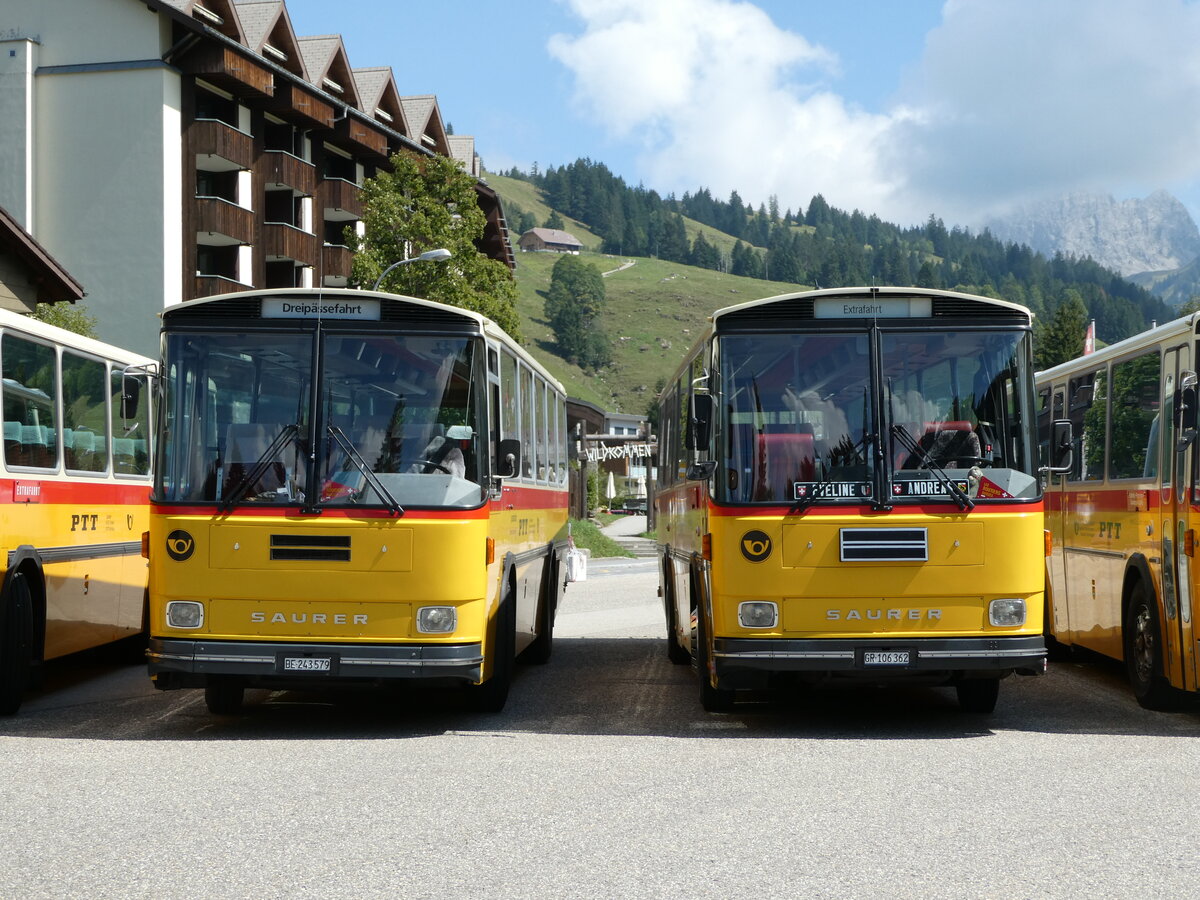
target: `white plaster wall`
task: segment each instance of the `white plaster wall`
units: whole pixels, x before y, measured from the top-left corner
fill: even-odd
[[[0,204],[28,231],[34,231],[32,176],[33,172],[33,76],[40,46],[30,39],[0,40],[0,123],[4,124],[0,132]]]
[[[181,299],[182,259],[182,194],[179,75],[160,61],[169,44],[170,21],[135,0],[4,0],[5,19],[39,39],[33,103],[33,235],[83,286],[87,294],[81,305],[97,319],[99,338],[140,353],[157,355],[158,310]]]

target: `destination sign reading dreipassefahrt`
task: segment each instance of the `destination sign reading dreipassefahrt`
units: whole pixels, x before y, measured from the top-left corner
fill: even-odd
[[[309,299],[289,298],[265,298],[262,302],[262,318],[326,318],[379,321],[380,317],[380,305],[378,300],[356,298],[352,299],[341,299],[334,297],[313,298]]]
[[[930,298],[910,297],[877,297],[867,298],[827,297],[814,300],[814,317],[829,319],[915,318],[931,316],[932,302]]]

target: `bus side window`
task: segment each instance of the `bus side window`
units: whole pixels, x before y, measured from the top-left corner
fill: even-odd
[[[9,465],[49,468],[57,468],[57,422],[55,416],[55,398],[58,392],[55,352],[52,347],[36,343],[6,332],[0,342],[3,383],[3,418],[6,423],[13,422],[17,427],[6,426],[6,460]],[[12,444],[10,455],[8,443],[11,438]]]
[[[149,387],[143,376],[126,376],[120,368],[114,368],[111,375],[111,398],[113,465],[115,474],[148,475],[150,470],[150,456]],[[136,406],[134,410],[126,409],[125,391],[132,379],[141,383],[136,396]],[[133,412],[132,418],[126,418],[124,413]]]
[[[1071,471],[1069,481],[1103,481],[1107,431],[1106,370],[1102,369],[1071,380],[1068,389],[1069,405],[1068,416],[1071,421],[1075,443]]]
[[[1161,368],[1159,353],[1156,351],[1114,364],[1112,371],[1112,420],[1110,458],[1110,474],[1112,478],[1156,478],[1158,473],[1159,399]]]
[[[105,386],[107,374],[105,364],[97,360],[87,359],[64,351],[62,358],[63,390],[63,442],[66,468],[73,471],[102,472],[106,467],[104,448],[108,439],[108,423]]]

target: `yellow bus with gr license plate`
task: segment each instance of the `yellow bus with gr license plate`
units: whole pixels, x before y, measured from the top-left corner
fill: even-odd
[[[303,688],[419,682],[462,686],[478,709],[498,710],[505,704],[516,658],[542,663],[550,657],[554,617],[564,585],[567,511],[565,396],[561,387],[528,353],[485,316],[429,301],[368,291],[289,289],[247,292],[176,305],[163,312],[161,466],[153,489],[150,531],[150,675],[160,690],[203,686],[210,711],[226,714],[240,709],[246,687]]]
[[[701,703],[709,710],[724,710],[755,692],[848,681],[953,685],[965,710],[991,712],[1001,679],[1013,673],[1041,674],[1046,666],[1042,627],[1045,539],[1034,416],[1029,310],[1001,300],[917,288],[849,288],[784,295],[721,309],[660,398],[660,486],[656,498],[668,656],[697,668]]]

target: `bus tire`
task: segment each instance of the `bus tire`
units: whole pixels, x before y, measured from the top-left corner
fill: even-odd
[[[23,573],[15,572],[9,578],[8,588],[3,599],[5,607],[2,626],[0,630],[0,715],[12,715],[18,711],[29,683],[33,656],[33,603],[28,581]]]
[[[957,698],[962,711],[970,713],[989,714],[994,711],[998,698],[1000,678],[967,679],[956,683]]]
[[[697,638],[696,659],[700,701],[703,709],[708,712],[728,712],[732,710],[734,701],[734,690],[719,687],[713,683],[716,677],[710,670],[710,655],[709,642],[703,609],[699,609],[697,617]]]
[[[236,679],[217,677],[211,677],[205,688],[205,701],[209,712],[215,715],[235,715],[242,711],[244,696],[244,685]]]
[[[477,712],[500,713],[506,704],[512,678],[515,658],[515,591],[509,589],[497,614],[496,637],[494,644],[494,660],[491,677],[479,684],[469,686],[467,695],[470,707]]]
[[[662,573],[663,597],[666,626],[666,647],[668,660],[675,665],[682,665],[690,663],[692,659],[691,653],[678,640],[678,622],[673,585],[673,569],[670,559],[663,561]]]
[[[1172,708],[1176,694],[1163,676],[1162,635],[1159,625],[1156,603],[1142,580],[1138,579],[1132,586],[1123,632],[1125,660],[1133,693],[1139,705],[1146,709],[1161,710]]]

